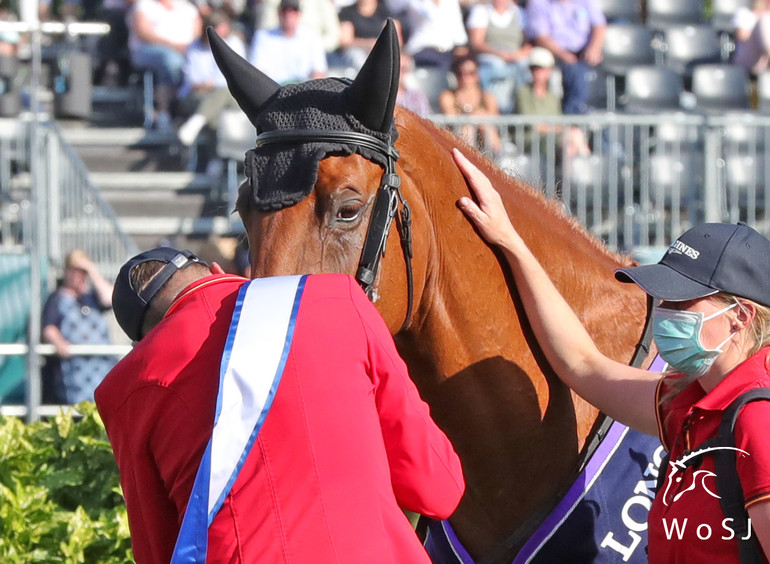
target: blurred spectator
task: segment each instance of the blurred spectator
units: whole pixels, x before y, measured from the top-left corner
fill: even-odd
[[[517,92],[517,105],[518,113],[524,115],[557,116],[562,114],[561,101],[549,88],[549,83],[555,62],[553,54],[548,50],[542,47],[535,47],[530,54],[530,69],[532,77],[531,85],[520,86]],[[567,127],[565,138],[560,141],[562,145],[566,143],[566,156],[586,155],[591,153],[582,130],[576,127]],[[540,135],[540,154],[546,154],[547,135],[563,133],[563,127],[551,124],[541,124],[535,127]],[[527,134],[528,151],[531,151],[532,134]]]
[[[175,98],[175,94],[182,82],[185,64],[185,54],[188,48],[201,34],[201,20],[197,9],[188,0],[138,0],[129,18],[129,40],[132,62],[136,68],[151,70],[153,74],[156,109],[155,126],[159,129],[170,129],[171,125],[170,107]]]
[[[299,0],[281,0],[279,12],[279,27],[271,30],[258,30],[255,34],[250,48],[249,59],[252,64],[280,84],[304,81],[313,78],[322,78],[327,70],[326,56],[319,35],[298,26],[301,16]]]
[[[473,57],[466,55],[457,58],[452,65],[452,70],[457,82],[457,88],[453,90],[446,90],[440,94],[439,103],[442,113],[449,115],[463,115],[486,116],[499,114],[495,98],[491,93],[484,91],[479,82],[478,64]],[[490,151],[495,155],[499,154],[501,147],[501,141],[497,129],[494,124],[478,125],[461,125],[459,136],[471,145],[483,151]]]
[[[11,57],[17,56],[18,52],[18,48],[20,41],[20,34],[15,31],[0,31],[0,56]],[[18,21],[18,16],[6,8],[0,6],[0,21],[7,22],[14,22]]]
[[[208,42],[208,35],[204,35],[191,45],[186,54],[185,77],[183,86],[179,94],[183,106],[189,108],[187,113],[193,113],[178,130],[178,137],[184,145],[191,146],[205,125],[215,133],[218,127],[220,113],[227,107],[237,108],[237,104],[227,88],[227,84],[211,52]],[[216,31],[234,51],[245,58],[246,49],[241,37],[232,31],[230,18],[224,10],[214,10],[206,19],[206,25],[213,27]]]
[[[320,36],[325,53],[331,53],[339,47],[340,35],[340,24],[337,9],[332,0],[299,0],[299,7],[302,15],[299,24],[301,30]],[[262,17],[260,25],[260,29],[273,29],[279,27],[280,11],[280,0],[262,0]]]
[[[99,57],[98,67],[95,72],[95,83],[102,84],[111,82],[122,84],[126,84],[131,71],[130,56],[128,50],[129,34],[127,19],[135,0],[104,0],[96,18],[110,24],[110,30],[108,34],[99,39],[97,52]]]
[[[590,93],[590,84],[587,79],[586,74],[590,68],[601,63],[606,26],[606,21],[595,0],[529,0],[526,8],[530,34],[536,44],[550,50],[556,58],[562,74],[563,93],[562,109],[565,114],[582,114],[590,111],[587,103]]]
[[[59,288],[48,298],[43,308],[42,332],[43,340],[55,346],[58,355],[48,357],[43,373],[44,381],[44,403],[74,403],[93,400],[93,391],[115,363],[115,358],[106,356],[71,356],[70,344],[110,344],[108,325],[102,313],[111,308],[112,285],[102,277],[85,252],[81,250],[74,250],[66,257],[64,278]]]
[[[528,78],[528,56],[532,45],[526,41],[524,14],[514,0],[492,0],[491,3],[479,4],[472,8],[468,18],[467,25],[471,48],[478,58],[481,86],[495,95],[501,113],[511,113],[513,109],[513,100],[516,87],[526,82]]]
[[[389,6],[393,13],[403,15],[408,33],[404,49],[413,59],[417,67],[435,67],[448,72],[455,57],[467,53],[468,37],[465,28],[458,0],[390,0]]]
[[[432,112],[428,98],[424,92],[418,88],[411,85],[413,77],[414,65],[411,57],[403,51],[400,57],[400,75],[399,86],[397,96],[397,103],[421,117],[428,117]]]
[[[359,0],[354,4],[344,8],[339,12],[340,32],[339,49],[330,55],[330,63],[336,66],[346,66],[360,69],[379,35],[390,13],[384,1],[374,0]]]
[[[733,58],[734,63],[744,68],[750,73],[757,74],[768,68],[768,54],[770,54],[770,4],[765,0],[754,0],[751,9],[744,7],[738,8],[732,20],[736,45],[736,49]]]

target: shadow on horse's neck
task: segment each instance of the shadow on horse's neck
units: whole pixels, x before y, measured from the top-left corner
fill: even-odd
[[[597,411],[569,392],[549,368],[528,325],[510,273],[501,256],[488,248],[454,204],[459,197],[470,193],[450,154],[456,145],[486,173],[501,194],[513,222],[592,335],[600,349],[611,357],[627,363],[642,332],[645,308],[644,295],[634,286],[614,281],[614,270],[628,263],[606,249],[560,210],[559,205],[499,170],[479,154],[442,129],[402,111],[396,116],[400,129],[399,147],[405,194],[410,201],[417,201],[414,222],[430,222],[430,249],[423,249],[427,264],[414,328],[395,337],[423,398],[430,404],[432,416],[447,433],[463,462],[468,487],[462,504],[451,520],[460,538],[475,557],[485,554],[567,487],[576,474],[579,453],[597,418]]]

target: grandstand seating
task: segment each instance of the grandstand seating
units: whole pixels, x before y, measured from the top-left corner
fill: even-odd
[[[639,0],[598,0],[598,4],[600,8],[609,22],[638,23],[642,21],[642,15],[641,4]]]
[[[684,90],[682,77],[672,69],[666,67],[646,65],[632,68],[627,72],[625,90],[622,100],[624,109],[629,112],[641,113],[646,112],[675,111],[681,109],[680,97]]]
[[[693,67],[701,64],[716,63],[720,62],[722,49],[718,34],[710,25],[695,25],[673,26],[667,29],[664,33],[665,64],[684,77],[690,77]]]
[[[417,87],[425,93],[429,101],[431,108],[435,113],[439,113],[439,104],[438,102],[441,92],[448,87],[448,78],[447,73],[437,68],[418,68],[412,73]]]
[[[732,25],[731,23],[734,13],[741,7],[751,8],[752,0],[712,0],[712,15],[711,24],[718,32],[728,32],[732,30]]]
[[[646,7],[647,13],[646,24],[654,30],[664,30],[671,26],[688,25],[693,25],[705,23],[704,8],[704,0],[647,0]]]
[[[607,74],[602,68],[598,67],[590,70],[586,75],[590,85],[589,98],[587,103],[589,107],[599,111],[615,109],[614,99],[611,100],[609,94],[613,92],[612,87],[608,85],[608,80],[612,80],[612,77]]]
[[[593,154],[584,156],[576,156],[569,161],[566,173],[564,191],[570,190],[572,200],[577,192],[583,195],[584,201],[576,203],[590,208],[607,204],[601,200],[595,201],[599,198],[605,199],[607,195],[607,188],[610,184],[617,183],[618,179],[612,177],[609,156],[602,154]]]
[[[652,46],[654,35],[649,27],[639,24],[609,24],[607,28],[603,53],[604,59],[602,65],[605,70],[614,75],[625,75],[629,67],[637,65],[651,65],[655,63],[655,53]]]
[[[760,73],[757,77],[757,100],[758,98],[757,108],[760,113],[766,114],[770,114],[770,70]]]
[[[727,64],[717,65],[700,65],[693,70],[692,91],[696,98],[698,110],[715,111],[748,110],[750,102],[749,97],[749,80],[747,72],[741,67]]]
[[[698,172],[702,170],[703,154],[693,151],[687,151],[679,153],[658,153],[650,156],[650,172],[649,197],[653,204],[660,206],[672,207],[677,208],[693,198],[696,186],[702,185]]]

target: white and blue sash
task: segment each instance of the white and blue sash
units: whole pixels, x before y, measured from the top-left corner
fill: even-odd
[[[298,310],[304,288],[306,276],[289,276],[257,279],[244,284],[239,292],[220,365],[220,378],[213,432],[206,448],[197,473],[170,564],[205,564],[207,553],[208,529],[232,487],[252,447],[270,408],[282,376],[291,345]],[[239,323],[242,318],[247,318],[247,322]]]

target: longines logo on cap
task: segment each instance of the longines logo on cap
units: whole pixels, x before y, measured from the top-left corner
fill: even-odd
[[[682,254],[690,258],[695,259],[699,259],[700,251],[696,250],[684,243],[679,240],[677,240],[672,243],[667,252],[667,254]]]

